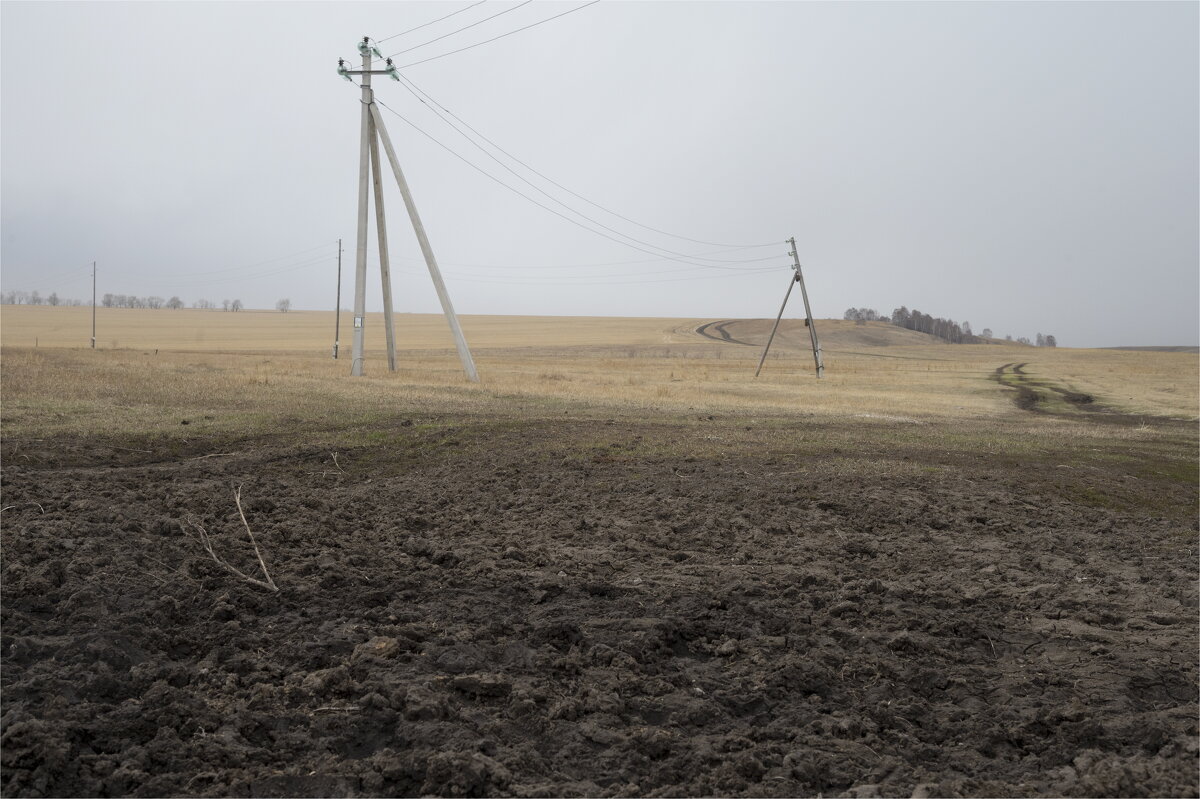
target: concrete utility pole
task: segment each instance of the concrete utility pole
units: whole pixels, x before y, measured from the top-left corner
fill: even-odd
[[[451,330],[464,371],[469,380],[479,381],[476,369],[410,191],[377,106],[371,88],[371,74],[387,75],[398,82],[399,76],[390,58],[386,60],[387,68],[383,70],[371,70],[372,57],[381,58],[379,51],[371,46],[369,36],[357,45],[363,61],[363,70],[347,70],[340,59],[338,73],[348,81],[351,75],[362,75],[358,215],[353,350],[351,376],[363,375],[363,351],[365,316],[366,258],[368,227],[368,182],[373,183],[382,281],[389,370],[395,371],[396,365],[391,283],[382,189],[382,176],[378,148],[382,144],[400,191],[444,312]]]
[[[755,377],[760,373],[775,335],[792,289],[796,283],[800,284],[806,315],[806,325],[809,330],[817,377],[822,378],[824,370],[822,352],[817,336],[800,264],[794,237],[787,240],[791,247],[789,254],[794,258],[794,274],[789,281],[789,285],[779,312],[756,370]]]
[[[337,266],[337,279],[335,309],[335,338],[333,346],[333,359],[338,360],[340,332],[340,302],[341,280],[342,252],[342,239],[339,238],[338,242],[339,248]]]
[[[92,325],[91,348],[95,350],[96,340],[96,263],[94,260],[93,265],[93,292],[92,315]]]
[[[809,331],[817,378],[823,377],[824,370],[822,352],[816,332],[815,326],[803,277],[801,265],[798,259],[798,252],[794,236],[788,240],[792,248],[790,254],[793,258],[796,272],[796,281],[800,284],[806,315],[806,320]]]

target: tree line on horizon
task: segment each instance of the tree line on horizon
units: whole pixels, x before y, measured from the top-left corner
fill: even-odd
[[[166,309],[176,310],[188,307],[177,295],[166,299],[158,296],[145,296],[105,293],[98,304],[106,308]],[[37,291],[28,292],[16,290],[0,293],[0,304],[11,305],[81,306],[90,304],[80,300],[60,298],[56,292],[44,297]],[[202,310],[221,310],[227,312],[236,312],[244,310],[245,306],[240,299],[224,299],[218,304],[202,297],[192,303],[191,308]],[[281,312],[291,311],[291,302],[289,298],[279,299],[275,306]]]
[[[969,322],[965,321],[960,324],[952,320],[932,316],[915,309],[910,311],[905,305],[893,310],[890,316],[881,314],[873,308],[850,308],[845,311],[843,318],[863,325],[871,321],[879,321],[903,328],[932,335],[950,343],[981,343],[986,339],[994,338],[993,331],[989,328],[984,328],[979,335],[975,335]],[[1005,340],[1025,345],[1044,347],[1057,347],[1057,341],[1054,335],[1045,335],[1039,332],[1036,336],[1036,341],[1032,341],[1026,337],[1019,337],[1015,339],[1010,335],[1005,335]]]
[[[951,343],[978,343],[994,337],[991,329],[985,328],[976,337],[969,322],[958,323],[952,320],[932,316],[915,309],[911,311],[902,305],[889,316],[870,308],[848,308],[842,318],[864,325],[868,322],[877,321],[931,335]],[[188,306],[177,295],[169,298],[106,293],[102,296],[99,304],[106,308],[170,309],[177,310]],[[0,294],[0,305],[17,305],[82,306],[88,304],[81,300],[60,298],[56,292],[44,297],[37,291],[11,290]],[[202,297],[191,304],[192,309],[232,312],[242,311],[245,307],[240,299],[224,299],[218,304]],[[1038,332],[1035,341],[1022,337],[1005,336],[1006,341],[1032,346],[1057,347],[1056,337]],[[276,302],[275,309],[285,313],[291,310],[291,299],[283,298]]]

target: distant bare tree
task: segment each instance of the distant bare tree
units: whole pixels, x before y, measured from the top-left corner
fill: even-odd
[[[52,292],[47,299],[48,304],[52,306],[57,306],[61,302],[56,292]]]
[[[1017,337],[1017,343],[1029,346],[1033,343],[1026,337]]]
[[[291,307],[291,303],[290,298],[284,298],[279,300],[276,304],[276,309],[281,312],[285,313],[289,311]]]
[[[1036,346],[1041,347],[1046,346],[1045,337],[1042,333],[1038,332],[1036,335]]]
[[[30,292],[29,296],[28,303],[32,305],[38,305],[42,304],[42,299],[39,293],[37,290]]]
[[[193,303],[193,308],[208,310],[215,308],[214,302],[201,298]]]
[[[235,312],[242,310],[244,306],[240,299],[234,299],[230,304],[230,311]]]
[[[224,299],[222,302],[222,310],[228,312],[230,309],[230,300]]]
[[[155,296],[148,296],[145,301],[146,306],[151,309],[161,309],[165,302],[163,298]]]
[[[993,333],[990,328],[984,328],[981,334],[982,337],[987,338],[993,338]]]
[[[969,337],[973,336],[971,325],[968,321],[964,321],[961,325],[961,329],[962,333],[965,337]]]
[[[184,307],[183,301],[177,296],[172,296],[166,303],[166,307],[173,310],[177,310]]]
[[[1055,336],[1051,335],[1046,335],[1045,340],[1045,347],[1057,347],[1057,342]]]

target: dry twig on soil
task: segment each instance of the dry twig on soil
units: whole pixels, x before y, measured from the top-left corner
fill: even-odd
[[[0,508],[0,513],[18,507],[29,505],[33,505],[37,506],[42,514],[45,514],[45,508],[40,504],[33,501],[28,501],[30,502],[18,503]]]
[[[246,520],[240,501],[240,485],[235,491],[235,502],[242,522],[246,530],[266,581],[249,576],[218,556],[213,548],[211,539],[206,530],[200,523],[193,518],[189,517],[188,522],[196,529],[202,545],[212,558],[216,562],[249,583],[265,588],[274,592],[278,592],[278,588],[270,575],[255,538]]]

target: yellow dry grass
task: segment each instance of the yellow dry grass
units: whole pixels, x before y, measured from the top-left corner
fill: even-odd
[[[139,349],[185,351],[331,353],[336,320],[333,312],[244,310],[236,313],[211,310],[165,310],[98,308],[97,313],[97,349]],[[608,317],[574,317],[462,316],[462,325],[471,347],[571,346],[615,343],[636,347],[670,342],[672,334],[664,329],[664,320]],[[18,306],[0,307],[0,338],[5,346],[81,348],[90,345],[92,311],[90,307]],[[454,347],[445,319],[437,314],[396,314],[395,321],[398,349],[415,350]],[[384,350],[385,343],[382,313],[367,314],[365,329],[367,350]],[[343,310],[340,321],[341,348],[349,350],[352,334],[352,314]]]
[[[991,376],[1003,364],[1025,362],[1028,374],[1095,395],[1099,401],[1136,413],[1196,419],[1200,408],[1200,357],[1195,354],[1030,348],[1016,345],[948,345],[889,326],[817,321],[825,351],[826,379],[814,379],[806,329],[793,321],[786,323],[760,378],[753,379],[760,348],[710,340],[694,332],[706,320],[468,316],[462,322],[484,380],[476,385],[464,380],[443,318],[436,315],[398,315],[399,371],[386,372],[380,317],[368,318],[367,377],[351,380],[349,315],[343,313],[342,360],[331,360],[333,313],[102,310],[98,350],[89,351],[90,308],[4,307],[0,322],[4,350],[2,368],[3,421],[6,432],[175,431],[183,418],[198,425],[189,431],[241,429],[286,421],[349,421],[422,409],[481,414],[561,414],[572,407],[600,408],[613,413],[727,414],[833,418],[917,424],[935,421],[1029,418]],[[765,337],[767,322],[749,322],[729,327],[754,345]]]

